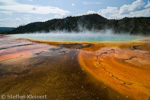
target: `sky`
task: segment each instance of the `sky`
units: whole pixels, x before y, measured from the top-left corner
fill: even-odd
[[[33,22],[41,22],[55,18],[63,18],[69,16],[77,16],[81,15],[97,13],[98,14],[109,19],[120,19],[126,17],[150,17],[150,1],[148,0],[0,0],[0,27],[18,27],[18,26],[27,24]]]

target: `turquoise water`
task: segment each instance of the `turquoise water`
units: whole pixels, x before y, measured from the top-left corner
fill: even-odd
[[[71,34],[67,33],[33,33],[31,34],[17,34],[11,35],[11,36],[19,38],[23,38],[32,39],[39,40],[54,41],[79,41],[90,42],[105,41],[126,41],[130,40],[141,39],[145,37],[138,36],[126,35],[110,34],[106,34],[94,33],[96,34],[92,33],[69,33]]]

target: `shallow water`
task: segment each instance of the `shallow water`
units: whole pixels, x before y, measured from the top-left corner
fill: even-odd
[[[11,35],[11,36],[19,38],[23,38],[32,39],[38,40],[53,41],[72,41],[74,42],[79,41],[90,42],[105,41],[126,41],[138,39],[143,39],[145,38],[141,36],[125,35],[113,34],[109,34],[93,33],[69,33],[71,34],[67,33],[34,33],[30,34],[19,34]]]

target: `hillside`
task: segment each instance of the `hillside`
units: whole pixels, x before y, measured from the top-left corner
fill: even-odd
[[[0,27],[0,33],[5,33],[13,30],[15,28],[11,27]]]
[[[97,14],[90,14],[88,15],[78,16],[72,17],[72,16],[64,18],[65,19],[55,19],[49,20],[45,22],[38,22],[32,23],[22,26],[19,27],[8,33],[11,33],[9,34],[20,33],[24,33],[41,32],[47,32],[59,30],[60,31],[64,30],[69,32],[73,31],[77,32],[87,30],[97,30],[111,29],[116,33],[126,32],[130,32],[132,34],[138,34],[140,33],[145,34],[149,34],[150,36],[150,17],[129,18],[125,18],[118,20],[110,20],[101,16]]]
[[[107,23],[107,27],[111,29],[113,29],[114,32],[119,33],[124,32],[128,32],[132,34],[141,34],[150,35],[150,26],[149,28],[150,24],[150,17],[144,17],[130,18],[126,18],[128,17],[124,18],[120,20],[111,20]]]

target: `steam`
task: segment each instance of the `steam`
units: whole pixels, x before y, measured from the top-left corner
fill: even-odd
[[[130,40],[142,38],[143,37],[137,36],[133,36],[129,35],[129,33],[120,34],[116,34],[111,30],[105,30],[97,31],[93,30],[95,31],[91,31],[85,30],[87,31],[80,32],[76,32],[60,31],[55,31],[47,33],[43,32],[29,33],[21,34],[17,34],[11,35],[11,36],[19,38],[23,38],[32,39],[39,40],[43,41],[41,40],[52,41],[79,41],[88,42],[105,41],[121,41]]]

